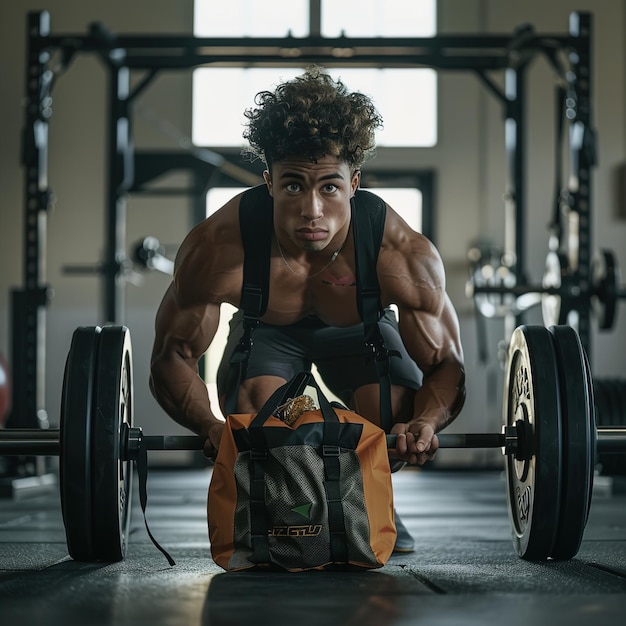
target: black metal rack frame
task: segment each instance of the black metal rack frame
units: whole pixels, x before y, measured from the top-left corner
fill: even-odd
[[[303,38],[204,38],[164,35],[114,35],[98,23],[92,25],[87,34],[51,34],[49,12],[41,11],[27,14],[27,58],[22,161],[25,169],[24,209],[24,285],[12,292],[12,349],[13,411],[6,425],[23,428],[40,427],[43,398],[45,315],[49,290],[46,283],[45,260],[46,221],[51,199],[47,178],[48,132],[54,82],[78,54],[97,54],[108,71],[108,152],[105,239],[105,257],[98,269],[104,288],[104,313],[106,322],[122,323],[124,311],[126,197],[139,178],[144,184],[152,171],[164,171],[168,166],[156,154],[134,151],[132,140],[132,111],[134,101],[160,72],[184,70],[202,66],[305,66],[313,62],[329,67],[429,67],[444,71],[473,71],[502,104],[504,110],[508,171],[506,184],[507,214],[514,216],[512,249],[508,250],[512,270],[520,282],[525,278],[526,222],[525,164],[526,148],[526,82],[528,65],[539,55],[544,55],[555,69],[558,79],[568,90],[567,119],[576,132],[570,133],[570,209],[579,215],[578,273],[583,281],[589,274],[591,235],[591,168],[593,161],[591,134],[591,14],[572,13],[568,34],[536,34],[530,26],[519,27],[512,35],[467,35],[426,38],[326,38],[318,36]],[[589,310],[581,306],[579,312],[579,331],[585,347],[589,346]],[[202,158],[202,168],[221,168],[224,158],[216,154],[213,164]],[[505,73],[504,90],[488,74],[495,71]],[[131,89],[131,72],[144,72]]]

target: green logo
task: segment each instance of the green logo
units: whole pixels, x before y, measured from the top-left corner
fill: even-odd
[[[312,503],[309,503],[302,505],[293,508],[290,510],[308,519],[310,519],[310,515],[313,504]]]

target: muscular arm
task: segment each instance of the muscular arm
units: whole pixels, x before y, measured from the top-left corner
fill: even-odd
[[[150,390],[160,405],[175,421],[198,434],[209,437],[205,450],[209,454],[216,452],[223,428],[223,421],[217,418],[211,408],[206,384],[198,374],[198,361],[212,342],[218,327],[221,303],[228,302],[237,305],[241,287],[241,266],[243,258],[237,217],[238,199],[236,198],[190,233],[183,243],[177,256],[174,280],[166,292],[156,315],[155,336],[151,360]]]
[[[414,420],[429,423],[436,433],[449,424],[459,414],[465,399],[465,377],[457,317],[447,294],[443,293],[438,296],[441,300],[440,310],[434,312],[400,308],[400,332],[408,351],[417,363],[423,373],[423,385],[415,394],[414,409]]]
[[[208,436],[213,425],[219,422],[211,410],[206,384],[198,374],[198,361],[210,344],[215,334],[219,320],[219,305],[207,304],[185,307],[181,306],[175,283],[173,283],[166,292],[156,317],[155,336],[151,362],[150,388],[155,398],[161,406],[174,420],[198,434]]]
[[[423,385],[415,394],[413,417],[408,422],[394,425],[392,432],[407,436],[398,440],[396,450],[401,457],[412,462],[422,462],[433,456],[439,444],[435,434],[445,427],[459,414],[465,399],[465,376],[458,320],[455,310],[446,292],[444,267],[440,257],[433,245],[420,235],[407,230],[401,222],[394,225],[393,216],[390,231],[391,243],[383,267],[379,269],[385,299],[398,305],[400,333],[407,350],[423,373]]]

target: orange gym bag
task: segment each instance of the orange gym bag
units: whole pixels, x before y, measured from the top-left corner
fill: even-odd
[[[396,537],[390,467],[384,430],[347,409],[333,407],[324,396],[311,373],[303,372],[275,392],[257,415],[237,414],[228,416],[209,486],[208,503],[209,535],[213,560],[228,571],[264,566],[273,566],[291,571],[318,569],[336,565],[375,568],[385,564],[392,552]],[[320,409],[311,408],[312,398],[300,395],[307,385],[315,389]]]

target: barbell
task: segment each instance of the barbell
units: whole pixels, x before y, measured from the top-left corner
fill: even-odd
[[[520,326],[514,331],[509,348],[503,390],[503,428],[501,433],[438,433],[440,448],[500,448],[505,456],[507,504],[515,551],[525,560],[572,559],[579,550],[591,503],[596,453],[621,453],[626,451],[626,428],[596,427],[591,377],[584,349],[576,332],[569,326]],[[60,429],[40,430],[0,430],[0,455],[58,455],[60,459],[60,496],[69,554],[76,560],[114,562],[124,558],[128,540],[132,488],[132,461],[140,461],[147,450],[201,450],[206,438],[193,435],[144,435],[141,428],[134,426],[131,334],[124,326],[79,327],[73,334],[63,376]],[[389,448],[395,445],[394,436],[387,435]]]
[[[480,313],[485,317],[501,317],[510,313],[520,313],[536,305],[541,305],[544,326],[566,325],[569,312],[580,306],[589,306],[597,319],[599,330],[610,330],[615,323],[618,301],[626,298],[626,289],[620,283],[620,272],[616,257],[612,251],[603,249],[593,257],[588,276],[583,276],[569,267],[567,257],[562,253],[551,251],[547,254],[544,275],[541,284],[518,284],[516,277],[505,264],[495,268],[491,263],[483,264],[477,262],[470,279],[466,284],[466,296],[474,300]]]

